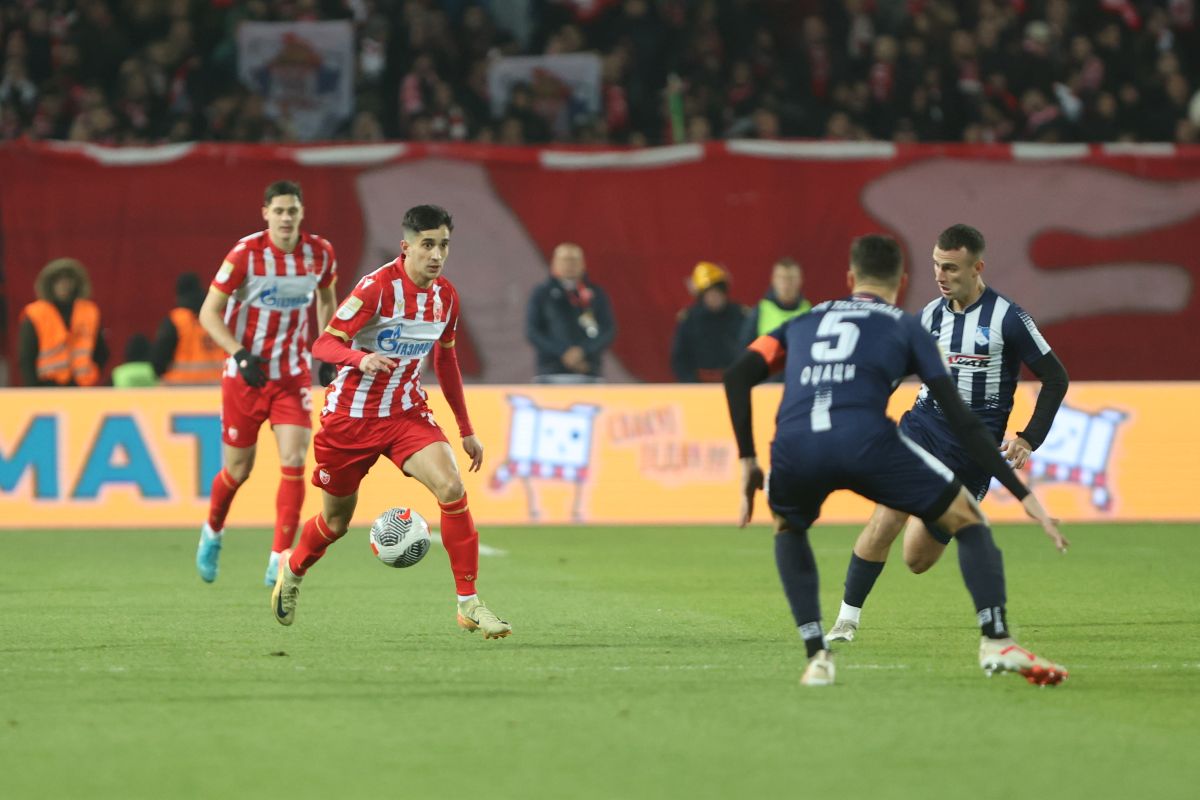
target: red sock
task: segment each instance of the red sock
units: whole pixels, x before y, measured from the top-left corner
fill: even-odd
[[[299,522],[300,512],[305,494],[304,468],[283,466],[281,470],[282,474],[278,489],[276,502],[277,518],[272,551],[277,553],[292,547]]]
[[[475,581],[477,576],[479,555],[478,534],[468,507],[467,495],[458,500],[444,504],[439,503],[441,510],[441,533],[443,544],[448,554],[457,589],[459,595],[468,595],[475,594]]]
[[[224,526],[226,517],[233,500],[242,482],[235,481],[226,469],[222,468],[213,481],[210,494],[210,506],[208,520],[208,524],[213,531],[221,531]]]
[[[333,533],[322,516],[318,514],[306,522],[301,533],[299,543],[290,556],[289,565],[293,573],[298,576],[302,575],[325,554],[327,547],[343,535]]]

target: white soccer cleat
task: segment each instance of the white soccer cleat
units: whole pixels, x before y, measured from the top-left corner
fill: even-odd
[[[510,623],[501,619],[477,598],[458,603],[457,621],[460,627],[469,633],[480,629],[484,634],[485,639],[504,638],[512,634],[512,627]]]
[[[835,683],[835,668],[831,652],[827,650],[820,650],[817,654],[810,658],[807,667],[800,680],[802,686],[829,686]]]
[[[295,614],[302,577],[294,574],[290,567],[289,560],[292,550],[288,549],[280,553],[280,561],[277,579],[271,595],[271,605],[273,616],[281,625],[289,626],[294,622]]]
[[[1063,666],[1041,657],[1019,646],[1012,638],[998,639],[991,639],[984,637],[981,641],[979,657],[981,667],[990,677],[998,672],[1015,672],[1025,677],[1028,682],[1035,685],[1057,685],[1068,677],[1068,670]]]
[[[856,621],[846,618],[838,618],[825,637],[828,642],[842,642],[849,643],[854,641],[858,625]]]

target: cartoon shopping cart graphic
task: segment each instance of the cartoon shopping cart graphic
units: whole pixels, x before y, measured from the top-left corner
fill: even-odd
[[[531,398],[521,395],[508,395],[508,401],[512,409],[506,460],[491,478],[490,485],[493,490],[502,489],[515,478],[520,478],[526,494],[529,518],[534,521],[542,517],[533,479],[566,481],[575,485],[570,518],[577,522],[583,521],[582,504],[582,489],[590,474],[593,425],[599,406],[588,404],[574,404],[566,409],[541,408]]]
[[[1038,450],[1031,454],[1029,462],[1030,477],[1036,481],[1076,484],[1089,489],[1092,504],[1097,510],[1107,511],[1111,509],[1113,495],[1108,476],[1108,463],[1111,456],[1119,425],[1128,418],[1128,414],[1119,410],[1106,408],[1093,413],[1063,405],[1059,410],[1047,438]]]

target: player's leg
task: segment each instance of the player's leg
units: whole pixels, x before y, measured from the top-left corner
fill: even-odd
[[[850,488],[878,503],[907,512],[921,519],[930,532],[947,544],[951,536],[957,539],[960,564],[968,590],[974,601],[983,637],[979,661],[985,669],[1015,669],[1036,682],[1054,683],[1066,675],[1062,668],[1021,649],[1011,640],[1005,615],[1005,586],[1002,560],[982,513],[959,479],[944,463],[897,431],[873,442],[870,468],[862,471]]]
[[[280,567],[271,600],[272,614],[280,624],[291,625],[294,618],[300,583],[307,572],[325,553],[328,546],[346,534],[356,506],[359,485],[386,446],[380,444],[380,437],[371,433],[371,424],[379,420],[352,419],[339,415],[329,415],[322,420],[321,427],[312,441],[317,464],[311,479],[313,485],[322,490],[322,511],[304,523],[296,549],[283,551],[280,556]]]
[[[834,683],[834,666],[821,623],[818,569],[808,536],[808,530],[818,517],[821,504],[835,486],[825,484],[822,465],[809,459],[785,467],[773,447],[772,468],[767,485],[767,499],[775,520],[774,546],[777,569],[799,634],[804,643],[809,661],[801,680],[802,685],[828,685]]]
[[[926,523],[930,530],[952,534],[957,543],[960,567],[968,590],[974,602],[981,631],[980,665],[989,675],[997,671],[1015,671],[1026,677],[1031,683],[1052,685],[1061,682],[1067,675],[1066,669],[1021,647],[1013,640],[1006,613],[1006,588],[1002,554],[994,541],[991,530],[974,499],[965,488],[960,488],[952,502],[934,521],[927,518]]]
[[[294,550],[286,549],[280,555],[279,568],[271,599],[272,614],[281,625],[291,625],[294,620],[301,581],[307,572],[325,553],[329,546],[343,536],[347,531],[357,503],[357,491],[345,496],[338,496],[322,491],[323,511],[307,521],[301,533],[299,542]]]
[[[904,561],[912,573],[920,574],[928,570],[940,559],[950,538],[931,531],[920,519],[911,519],[905,529],[903,544]]]
[[[793,524],[783,517],[775,515],[776,528],[774,540],[777,569],[799,634],[804,643],[809,662],[801,679],[801,684],[812,686],[830,685],[834,683],[835,671],[829,648],[822,631],[819,596],[819,577],[815,558],[809,541],[807,528]]]
[[[277,424],[274,428],[279,454],[281,474],[276,497],[276,522],[274,536],[264,581],[269,587],[276,583],[280,553],[292,547],[299,524],[299,519],[305,495],[304,469],[310,436],[310,427],[292,424]]]
[[[899,534],[908,518],[908,514],[877,504],[871,517],[855,543],[847,570],[843,599],[836,622],[827,635],[829,641],[850,642],[854,640],[861,618],[861,611],[865,602],[884,566],[892,543]]]
[[[219,557],[222,545],[225,520],[237,491],[249,476],[255,459],[256,447],[235,447],[225,444],[223,448],[223,467],[216,475],[211,486],[208,516],[202,526],[196,557],[196,568],[203,581],[212,583],[217,578],[219,567]]]
[[[443,545],[449,557],[458,595],[458,624],[466,630],[482,630],[486,638],[502,638],[512,633],[511,625],[494,614],[479,599],[475,589],[479,559],[479,536],[469,509],[465,488],[449,444],[440,435],[440,440],[430,442],[400,461],[403,471],[425,485],[437,499],[441,512],[441,533]],[[438,429],[425,423],[414,424],[415,436],[424,431],[429,434]]]
[[[267,416],[267,401],[262,391],[249,387],[241,379],[225,376],[222,381],[222,442],[223,466],[213,480],[210,491],[209,513],[202,527],[196,558],[197,571],[205,582],[216,580],[223,532],[227,515],[236,494],[251,472],[255,460],[258,431]]]

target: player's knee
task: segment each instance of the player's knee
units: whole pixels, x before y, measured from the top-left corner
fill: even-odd
[[[905,562],[910,571],[915,574],[921,574],[927,571],[936,563],[936,559],[932,558],[925,554],[905,552]]]
[[[225,470],[233,480],[240,484],[248,478],[253,465],[253,459],[243,461],[231,461],[225,465]]]
[[[439,481],[433,489],[439,503],[446,504],[455,502],[461,499],[465,493],[465,487],[460,477],[456,474]]]
[[[292,468],[302,467],[306,464],[307,449],[297,452],[293,452],[281,454],[280,462],[281,466]]]

